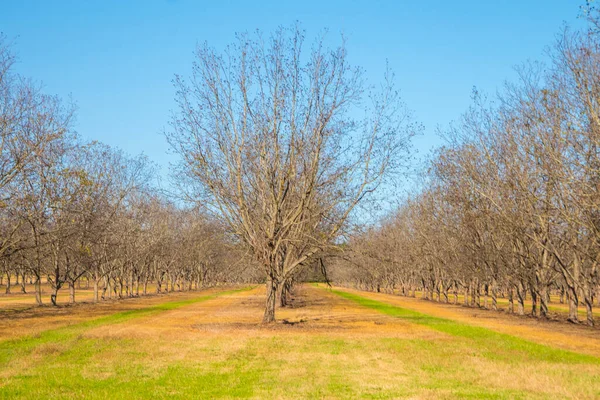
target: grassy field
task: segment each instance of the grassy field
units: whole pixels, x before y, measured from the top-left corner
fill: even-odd
[[[262,287],[213,289],[202,292],[181,293],[93,305],[89,304],[55,309],[48,307],[8,311],[3,314],[0,329],[0,398],[92,398],[102,399],[169,398],[480,398],[598,398],[600,394],[600,337],[597,330],[510,316],[499,313],[337,288],[330,290],[322,286],[306,285],[296,290],[293,308],[278,311],[280,322],[272,326],[260,326],[264,291]]]

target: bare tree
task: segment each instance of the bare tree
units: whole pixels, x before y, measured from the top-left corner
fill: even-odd
[[[276,295],[296,270],[314,261],[339,243],[338,237],[351,219],[357,205],[367,199],[403,162],[409,139],[416,129],[392,85],[390,73],[379,91],[372,91],[366,84],[362,70],[349,65],[345,46],[327,50],[322,38],[316,41],[308,54],[303,51],[304,33],[296,28],[280,29],[267,39],[261,34],[243,35],[221,55],[206,45],[198,48],[190,82],[178,76],[175,81],[179,110],[172,120],[172,130],[166,135],[173,148],[182,157],[179,172],[189,198],[202,203],[228,226],[252,252],[264,269],[267,289],[267,297],[263,323],[274,322]]]

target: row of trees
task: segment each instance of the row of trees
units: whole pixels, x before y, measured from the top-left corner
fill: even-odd
[[[55,305],[57,292],[65,287],[69,287],[71,303],[75,301],[75,285],[82,280],[93,287],[95,302],[104,297],[146,294],[150,282],[160,291],[189,289],[217,282],[252,279],[252,269],[240,260],[242,256],[234,239],[226,234],[222,226],[196,209],[184,209],[167,200],[153,184],[152,179],[156,171],[145,157],[129,157],[122,152],[97,142],[84,143],[73,131],[74,108],[57,97],[44,94],[37,84],[13,72],[14,57],[7,39],[0,35],[0,272],[8,294],[14,277],[22,282],[21,290],[25,290],[25,281],[34,283],[37,303],[42,305],[42,282],[47,282],[52,289],[51,300]]]
[[[70,289],[72,302],[77,281],[93,285],[95,301],[101,296],[145,293],[149,282],[155,283],[158,291],[176,286],[187,288],[217,281],[264,281],[267,289],[264,323],[275,321],[276,298],[285,306],[292,283],[311,271],[324,271],[324,259],[339,251],[356,218],[356,209],[374,200],[373,192],[404,166],[410,137],[421,128],[413,123],[394,86],[390,71],[380,88],[367,84],[363,70],[350,64],[344,44],[330,50],[321,36],[306,53],[303,32],[298,26],[278,29],[270,37],[243,35],[222,54],[205,45],[198,48],[191,79],[175,78],[178,106],[165,137],[182,159],[174,173],[180,192],[195,207],[185,210],[168,201],[151,183],[153,168],[144,157],[133,158],[99,143],[83,143],[70,129],[74,111],[57,98],[43,95],[33,84],[10,72],[14,60],[3,39],[1,53],[3,64],[1,109],[3,147],[0,182],[1,204],[0,264],[7,284],[13,276],[34,280],[37,300],[41,304],[41,282],[46,278],[53,289],[52,302],[63,285]]]
[[[492,102],[475,93],[473,106],[458,125],[444,133],[448,144],[437,151],[431,161],[423,189],[380,226],[353,238],[350,244],[355,253],[344,265],[349,268],[337,271],[336,280],[374,290],[395,289],[406,295],[412,295],[420,289],[425,297],[457,301],[459,292],[465,295],[465,304],[480,305],[482,295],[485,307],[497,308],[496,298],[500,295],[508,298],[510,312],[525,313],[525,297],[530,296],[533,316],[547,317],[550,294],[554,292],[569,303],[569,321],[578,322],[578,307],[585,306],[587,324],[594,325],[593,309],[594,299],[599,297],[600,229],[600,37],[596,18],[591,15],[592,29],[580,32],[565,29],[549,53],[549,65],[530,63],[519,69],[519,82],[507,86]]]

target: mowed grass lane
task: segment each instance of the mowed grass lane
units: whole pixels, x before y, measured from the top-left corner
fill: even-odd
[[[524,339],[466,323],[404,309],[354,293],[337,290],[333,292],[312,286],[303,286],[296,292],[295,307],[279,311],[280,323],[270,326],[261,325],[264,288],[218,294],[185,302],[173,302],[130,313],[118,313],[17,340],[1,341],[2,362],[0,373],[0,397],[10,398],[276,398],[596,398],[600,393],[600,360],[596,356],[529,342]]]

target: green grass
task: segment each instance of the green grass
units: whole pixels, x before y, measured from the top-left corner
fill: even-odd
[[[206,348],[198,349],[200,359],[152,365],[153,352],[147,349],[139,350],[133,340],[80,338],[54,357],[45,359],[33,365],[24,373],[11,378],[8,386],[0,388],[0,398],[117,399],[158,398],[315,398],[374,399],[411,397],[430,391],[435,397],[508,399],[533,397],[527,391],[490,387],[479,382],[478,375],[468,371],[469,364],[448,367],[446,357],[454,361],[460,352],[459,348],[444,349],[443,345],[421,340],[399,341],[395,340],[331,339],[320,336],[308,338],[253,338],[234,351],[228,351],[229,339],[211,340]],[[403,374],[396,371],[393,364],[405,364]],[[172,350],[180,350],[183,343],[175,342]],[[382,366],[381,357],[387,354],[390,358]],[[372,376],[370,375],[375,368],[384,368]],[[431,364],[430,360],[439,360],[441,364]],[[331,352],[331,348],[338,348],[342,352]]]
[[[598,358],[540,345],[508,335],[454,321],[434,317],[341,291],[333,291],[341,297],[328,296],[338,304],[343,303],[346,313],[355,312],[359,315],[374,315],[366,308],[397,318],[402,323],[393,322],[403,334],[397,336],[391,329],[364,333],[341,322],[338,328],[312,331],[307,327],[282,325],[273,329],[250,323],[240,329],[235,323],[214,324],[213,329],[189,331],[189,327],[173,325],[169,331],[182,334],[130,337],[136,332],[130,328],[115,336],[85,335],[88,330],[105,325],[124,324],[138,317],[158,315],[162,312],[208,300],[229,292],[182,301],[170,302],[138,310],[122,312],[62,328],[44,332],[38,336],[0,343],[0,356],[4,360],[0,368],[0,399],[107,399],[272,398],[337,398],[350,399],[425,398],[518,399],[597,398],[600,394]],[[309,307],[287,310],[293,316],[312,320]],[[226,307],[235,313],[249,306],[242,297]],[[326,292],[313,289],[311,296]],[[249,310],[260,317],[259,309]]]
[[[209,300],[220,296],[234,293],[248,289],[248,288],[226,291],[210,295],[202,296],[184,300],[167,302],[152,306],[120,312],[55,329],[47,330],[33,336],[24,336],[17,339],[9,340],[0,342],[0,370],[8,365],[8,363],[15,358],[24,357],[35,349],[42,345],[50,343],[57,346],[72,340],[86,331],[97,327],[122,323],[137,318],[151,316],[162,312],[197,303]]]
[[[452,320],[432,316],[363,297],[355,294],[337,290],[331,290],[337,295],[363,306],[394,317],[401,318],[409,322],[425,326],[434,330],[455,336],[469,339],[474,345],[481,349],[486,357],[517,363],[522,362],[524,357],[536,361],[572,363],[600,364],[600,358],[539,344],[514,336],[497,332],[486,328],[478,327]]]

